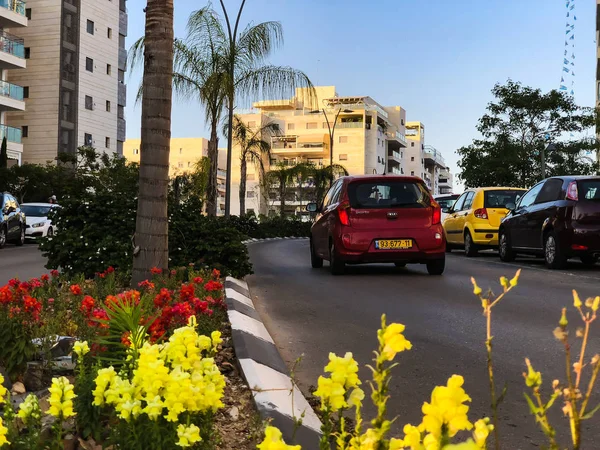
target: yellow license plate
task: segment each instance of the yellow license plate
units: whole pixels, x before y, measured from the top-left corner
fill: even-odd
[[[376,249],[388,250],[395,249],[409,249],[413,247],[413,243],[411,239],[404,239],[400,240],[377,240],[375,243]]]

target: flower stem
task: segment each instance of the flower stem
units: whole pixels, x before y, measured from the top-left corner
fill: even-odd
[[[487,352],[487,363],[489,379],[491,400],[491,405],[493,417],[494,433],[494,447],[496,450],[500,450],[498,424],[498,413],[497,411],[498,407],[496,393],[494,374],[493,370],[492,347],[491,324],[491,306],[488,299],[488,305],[485,311],[487,322],[486,346]]]
[[[592,376],[589,382],[587,391],[580,411],[580,417],[584,416],[586,407],[591,396],[594,385],[598,375],[600,371],[600,359],[595,365],[593,371]]]

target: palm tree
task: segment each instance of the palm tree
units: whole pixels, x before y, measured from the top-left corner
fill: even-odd
[[[169,180],[169,163],[171,124],[173,53],[174,32],[173,27],[173,0],[148,0],[146,10],[143,86],[142,99],[141,138],[139,193],[136,221],[135,244],[137,245],[133,260],[132,284],[136,287],[138,282],[149,278],[151,267],[168,268],[168,226],[167,203]]]
[[[310,101],[313,96],[313,86],[309,78],[301,71],[288,67],[269,65],[264,63],[272,51],[283,44],[283,31],[280,22],[265,22],[255,25],[249,24],[243,31],[239,31],[240,21],[246,0],[243,0],[234,23],[230,19],[223,1],[220,1],[225,20],[225,27],[218,21],[211,21],[209,31],[201,10],[191,14],[189,21],[189,41],[199,46],[206,45],[206,40],[210,35],[210,42],[219,48],[218,52],[222,57],[221,71],[225,77],[226,106],[228,110],[228,122],[227,172],[231,173],[232,146],[233,144],[232,133],[234,110],[238,99],[247,100],[259,98],[292,96],[296,87],[309,87]],[[227,184],[225,214],[230,215],[231,177],[227,176]]]
[[[334,165],[320,167],[314,166],[311,175],[314,185],[314,199],[317,204],[321,204],[324,197],[332,183],[333,180],[341,176],[347,176],[348,172],[344,166],[337,164],[332,164]]]
[[[278,163],[275,169],[271,169],[266,175],[267,182],[267,186],[276,186],[278,190],[278,197],[280,201],[280,214],[283,218],[285,214],[285,205],[288,189],[293,182],[297,175],[299,170],[298,166],[287,166],[281,163]]]
[[[247,171],[247,165],[249,161],[259,168],[259,176],[261,180],[265,174],[263,159],[266,158],[270,159],[270,154],[271,144],[264,139],[279,133],[280,129],[278,124],[273,122],[267,122],[263,124],[258,128],[254,130],[242,121],[238,116],[234,116],[234,123],[232,128],[233,136],[233,140],[240,146],[240,184],[239,188],[240,216],[244,216],[246,210],[245,206]],[[225,134],[229,131],[228,123],[226,125]]]

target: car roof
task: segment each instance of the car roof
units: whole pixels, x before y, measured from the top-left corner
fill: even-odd
[[[512,191],[510,190],[519,191],[526,191],[529,189],[525,188],[507,187],[481,187],[477,188],[470,188],[465,190],[465,192],[468,191],[472,191],[476,192],[481,191],[505,190]]]
[[[384,180],[407,181],[418,182],[423,183],[423,181],[420,177],[413,176],[395,175],[389,174],[374,174],[370,175],[352,175],[340,177],[350,182],[355,181],[369,181]]]
[[[567,175],[563,176],[557,176],[546,178],[549,179],[560,179],[566,181],[574,181],[583,180],[596,179],[600,180],[600,176],[594,175]]]

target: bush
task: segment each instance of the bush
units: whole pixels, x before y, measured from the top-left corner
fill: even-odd
[[[255,215],[251,214],[242,217],[232,216],[228,219],[229,223],[248,238],[254,238],[258,239],[282,237],[308,237],[310,234],[310,228],[313,222],[304,222],[294,216],[290,217],[275,216],[271,217],[261,216],[257,219]]]

